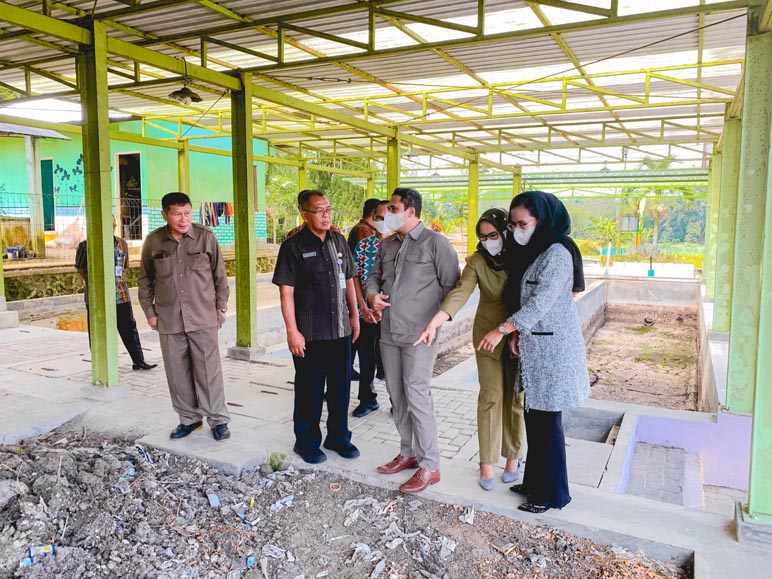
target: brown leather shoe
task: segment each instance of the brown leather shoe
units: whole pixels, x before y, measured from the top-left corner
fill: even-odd
[[[377,471],[383,474],[395,474],[407,469],[418,468],[418,463],[416,457],[405,457],[400,454],[388,463],[377,467]]]
[[[399,490],[404,493],[413,494],[419,493],[423,491],[431,485],[440,482],[440,471],[429,471],[426,469],[419,469],[414,475],[399,487]]]

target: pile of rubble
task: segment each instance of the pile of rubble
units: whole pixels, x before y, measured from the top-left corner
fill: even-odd
[[[554,529],[535,527],[494,515],[433,502],[363,485],[328,473],[281,469],[281,457],[261,469],[235,478],[199,462],[129,443],[60,431],[23,445],[0,447],[0,577],[65,578],[263,579],[362,578],[400,579],[494,577],[518,579],[528,577],[578,577],[682,578],[677,570],[618,548],[602,547]]]

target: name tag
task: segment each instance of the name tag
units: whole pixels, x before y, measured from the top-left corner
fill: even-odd
[[[345,274],[341,271],[338,275],[339,282],[339,286],[341,290],[345,290],[346,288],[346,281]]]
[[[122,278],[123,272],[123,267],[120,265],[116,265],[115,268],[115,277],[118,278]]]
[[[303,258],[308,258],[317,256],[317,252],[313,251],[315,252],[311,252],[303,253]]]

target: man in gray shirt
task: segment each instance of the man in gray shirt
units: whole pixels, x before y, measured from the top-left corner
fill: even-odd
[[[394,474],[410,468],[420,469],[399,489],[406,493],[417,493],[440,481],[438,438],[430,386],[438,344],[437,338],[430,346],[423,344],[413,347],[414,343],[445,297],[455,285],[460,276],[458,256],[445,237],[425,227],[420,219],[422,202],[421,195],[413,189],[397,188],[392,195],[385,221],[386,227],[396,232],[383,240],[366,285],[367,299],[374,311],[382,315],[381,340],[380,345],[388,391],[392,401],[393,417],[401,439],[400,453],[390,462],[377,468],[380,473]]]

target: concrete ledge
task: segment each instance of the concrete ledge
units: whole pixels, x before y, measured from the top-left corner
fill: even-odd
[[[0,329],[14,328],[19,326],[19,320],[18,313],[14,311],[4,311],[0,308]]]
[[[630,414],[624,414],[613,448],[606,466],[606,470],[602,478],[598,488],[607,491],[622,493],[626,490],[635,444],[636,434],[637,416]]]
[[[111,402],[126,397],[130,392],[130,388],[127,386],[121,385],[109,387],[99,386],[100,385],[86,384],[81,389],[81,394],[84,399],[102,402]]]
[[[265,355],[265,348],[259,347],[241,347],[236,346],[228,348],[227,357],[238,360],[250,362],[256,362]]]
[[[752,520],[741,502],[737,501],[735,505],[735,521],[738,541],[749,545],[761,547],[767,550],[772,550],[772,524],[756,522]]]

